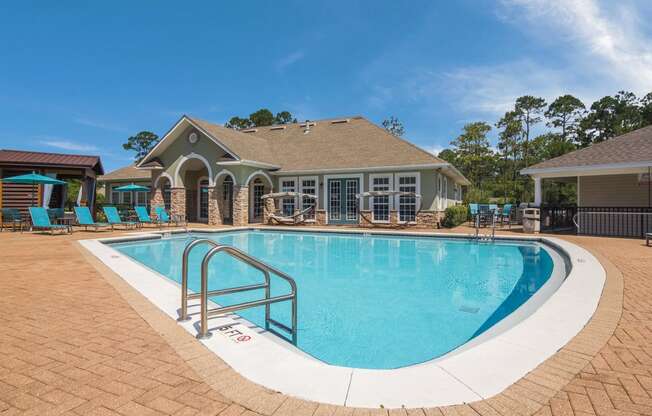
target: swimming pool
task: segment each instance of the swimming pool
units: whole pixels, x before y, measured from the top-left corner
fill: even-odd
[[[184,248],[194,237],[210,238],[222,244],[232,245],[292,276],[298,285],[298,349],[329,365],[367,369],[394,369],[422,363],[442,356],[493,330],[503,320],[526,303],[549,281],[555,269],[554,249],[537,241],[497,241],[488,243],[467,239],[420,236],[254,230],[240,230],[212,234],[194,233],[164,238],[111,244],[113,248],[150,269],[176,282],[181,281],[181,256]],[[261,282],[260,272],[223,254],[219,254],[212,259],[209,275],[210,290]],[[199,264],[208,247],[195,249],[190,257],[189,288],[194,291],[199,291]],[[222,306],[260,298],[263,293],[248,292],[222,296],[213,300]],[[282,322],[290,322],[290,306],[286,303],[272,305],[272,317]],[[264,321],[262,308],[238,312],[242,317],[262,327]],[[289,288],[281,279],[273,279],[272,295],[287,293]],[[548,292],[554,291],[563,280],[562,276]]]

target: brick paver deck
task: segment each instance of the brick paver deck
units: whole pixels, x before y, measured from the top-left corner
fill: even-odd
[[[580,334],[557,354],[498,396],[480,402],[437,409],[383,410],[353,409],[307,402],[272,392],[245,380],[134,290],[83,251],[74,240],[101,236],[93,233],[79,232],[71,236],[52,236],[3,232],[0,236],[0,415],[26,414],[113,415],[355,415],[378,414],[405,415],[652,415],[652,248],[646,248],[640,240],[563,237],[596,253],[608,272],[607,284],[594,318]]]

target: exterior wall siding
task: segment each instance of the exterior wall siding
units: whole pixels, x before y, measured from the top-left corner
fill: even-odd
[[[627,175],[584,176],[579,178],[579,202],[580,206],[589,207],[645,207],[649,206],[649,189],[647,183],[641,184],[638,183],[638,175],[634,174]]]

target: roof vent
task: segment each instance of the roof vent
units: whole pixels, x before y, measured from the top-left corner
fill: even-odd
[[[274,126],[270,128],[271,131],[280,130],[285,130],[287,126],[283,126],[285,125],[281,126]]]
[[[253,128],[251,129],[245,129],[240,131],[240,132],[245,133],[254,133],[258,131],[258,129]]]
[[[310,128],[316,125],[316,123],[315,122],[311,122],[308,120],[305,121],[307,122],[300,124],[301,125],[299,126],[304,128],[304,134],[308,134],[310,132]]]
[[[350,121],[350,119],[339,119],[335,120],[333,120],[332,119],[331,124],[336,124],[349,123]]]

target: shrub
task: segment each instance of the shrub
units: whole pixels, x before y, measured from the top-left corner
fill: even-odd
[[[464,205],[457,205],[446,208],[445,212],[445,216],[442,224],[444,227],[451,228],[459,225],[463,223],[467,220],[469,213],[468,206]]]

